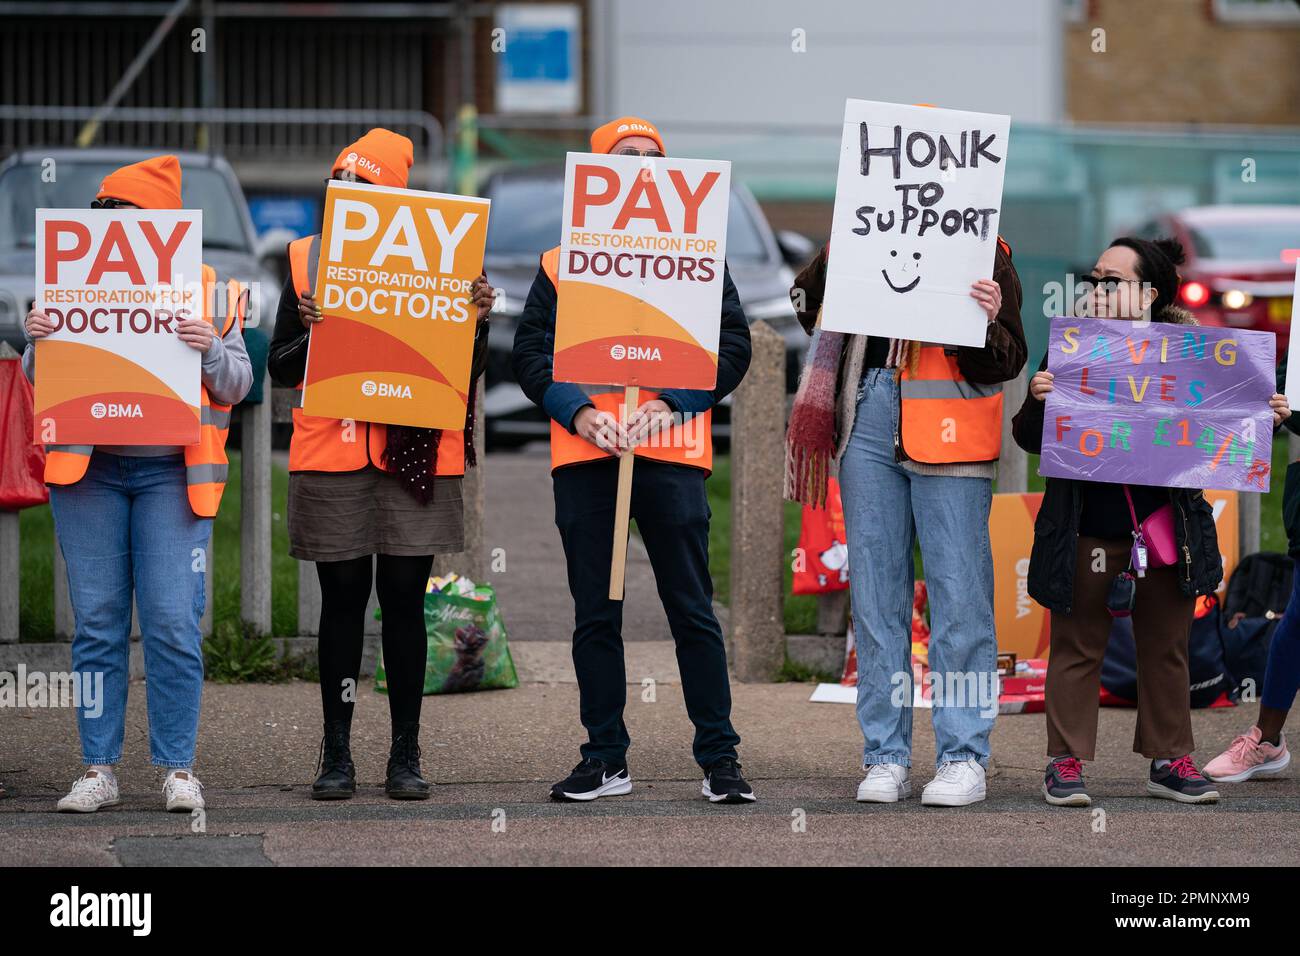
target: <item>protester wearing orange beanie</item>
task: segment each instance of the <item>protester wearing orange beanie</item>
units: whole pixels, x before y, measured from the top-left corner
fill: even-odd
[[[382,647],[393,735],[384,790],[393,799],[428,799],[431,788],[420,772],[418,739],[427,647],[423,611],[425,591],[434,555],[464,550],[461,483],[465,465],[473,465],[474,393],[487,359],[487,317],[494,297],[485,275],[481,275],[470,292],[479,310],[464,430],[441,430],[347,421],[308,415],[294,408],[287,519],[291,556],[314,562],[322,593],[318,651],[324,731],[319,773],[312,787],[312,799],[347,799],[355,793],[355,770],[350,751],[350,729],[363,646],[366,605],[374,585],[382,611]],[[284,285],[268,359],[271,378],[280,386],[298,389],[304,380],[311,327],[325,319],[313,295],[320,235],[295,240],[289,247],[290,275]],[[333,179],[406,189],[413,160],[412,141],[387,129],[373,129],[340,152],[332,167]]]
[[[409,170],[413,163],[413,145],[409,138],[382,128],[374,128],[340,152],[332,167],[332,174],[336,178],[357,179],[379,185],[405,189],[408,184]],[[355,175],[343,177],[339,173],[350,173]]]
[[[553,800],[584,801],[630,793],[633,786],[626,755],[631,742],[624,721],[626,690],[621,601],[609,599],[613,515],[618,491],[619,458],[655,440],[656,456],[638,454],[632,480],[631,512],[648,552],[675,646],[687,712],[695,728],[693,756],[705,774],[700,793],[714,803],[745,804],[756,796],[742,774],[737,749],[740,739],[733,726],[725,644],[712,605],[713,587],[708,565],[710,511],[704,486],[711,460],[710,410],[742,380],[752,357],[748,325],[731,277],[723,263],[717,379],[713,390],[668,389],[648,394],[622,425],[617,416],[622,394],[602,386],[553,381],[560,249],[544,252],[514,338],[513,369],[523,392],[552,418],[552,480],[556,514],[574,606],[573,660],[580,693],[579,716],[587,735],[577,767],[550,789]],[[592,153],[662,158],[665,141],[654,124],[638,116],[624,116],[598,127],[589,137]]]
[[[200,784],[193,771],[204,675],[200,622],[205,594],[204,572],[195,570],[194,555],[207,552],[216,504],[191,498],[190,477],[203,484],[224,481],[225,457],[203,443],[190,446],[92,446],[49,445],[45,472],[57,540],[64,558],[75,626],[71,649],[72,669],[84,680],[102,680],[99,711],[78,707],[77,720],[85,772],[56,806],[62,812],[90,812],[120,802],[116,770],[124,742],[133,597],[138,612],[148,685],[149,745],[153,764],[167,768],[163,791],[167,810],[187,813],[205,808]],[[236,310],[213,316],[208,305],[203,316],[178,320],[175,335],[199,353],[204,416],[229,418],[231,406],[243,400],[254,378]],[[168,154],[123,167],[104,178],[93,208],[181,209],[181,168],[177,158]],[[30,342],[23,354],[24,373],[35,382],[35,342],[55,331],[51,316],[33,307],[24,325]],[[217,281],[210,267],[204,266],[204,285]]]
[[[145,209],[178,209],[182,207],[181,190],[181,167],[175,155],[163,155],[123,167],[106,176],[95,199],[102,201],[110,199]]]
[[[646,137],[655,143],[661,155],[666,153],[663,139],[657,128],[649,122],[636,116],[624,116],[603,125],[592,132],[590,142],[592,153],[613,154],[623,140],[634,137]]]

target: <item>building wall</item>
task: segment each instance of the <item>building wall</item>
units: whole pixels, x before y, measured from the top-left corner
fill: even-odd
[[[930,102],[947,107],[1010,114],[1023,121],[1045,123],[1062,119],[1060,50],[1062,6],[1052,0],[985,0],[979,4],[944,0],[819,0],[815,3],[792,3],[787,0],[658,0],[654,4],[598,0],[607,11],[613,54],[609,68],[614,112],[641,112],[668,125],[669,120],[751,123],[839,124],[846,96],[895,102]],[[807,52],[792,51],[795,30],[802,30]]]
[[[1300,23],[1227,21],[1217,15],[1214,0],[1085,0],[1082,20],[1065,27],[1067,114],[1073,121],[1089,123],[1176,123],[1272,125],[1300,126]],[[1105,52],[1093,52],[1093,30],[1104,29]]]

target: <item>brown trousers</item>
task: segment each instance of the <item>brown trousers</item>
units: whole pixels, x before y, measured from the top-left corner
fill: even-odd
[[[1046,681],[1046,709],[1049,757],[1070,755],[1087,762],[1095,759],[1101,668],[1113,620],[1105,604],[1110,583],[1129,563],[1131,540],[1108,540],[1079,536],[1077,549],[1072,614],[1052,613],[1049,663]],[[1132,618],[1137,658],[1138,696],[1133,750],[1150,759],[1182,757],[1194,750],[1189,699],[1189,637],[1196,601],[1179,591],[1178,567],[1150,568],[1136,583],[1136,603]],[[1105,551],[1104,566],[1094,554],[1095,548]]]

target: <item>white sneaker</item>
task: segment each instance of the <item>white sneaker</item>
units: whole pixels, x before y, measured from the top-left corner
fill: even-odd
[[[946,761],[939,768],[934,779],[923,789],[922,804],[926,806],[964,806],[984,800],[986,796],[986,771],[975,759],[959,761]]]
[[[870,765],[866,776],[858,787],[856,801],[864,802],[892,803],[908,797],[911,793],[910,770],[902,765],[881,763]]]
[[[75,781],[69,793],[58,801],[56,809],[60,812],[71,812],[90,813],[102,808],[116,805],[120,803],[118,782],[113,774],[91,769],[85,772],[82,777]]]
[[[186,812],[205,808],[205,802],[201,792],[203,786],[191,771],[183,770],[171,770],[164,783],[163,792],[166,798],[166,811],[171,812]]]

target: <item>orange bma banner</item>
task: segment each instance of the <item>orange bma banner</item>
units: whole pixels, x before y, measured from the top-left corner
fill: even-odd
[[[489,200],[331,180],[327,190],[315,296],[325,319],[311,329],[303,398],[304,414],[431,428],[462,429],[465,421],[477,311],[469,290],[482,271],[489,210]]]

